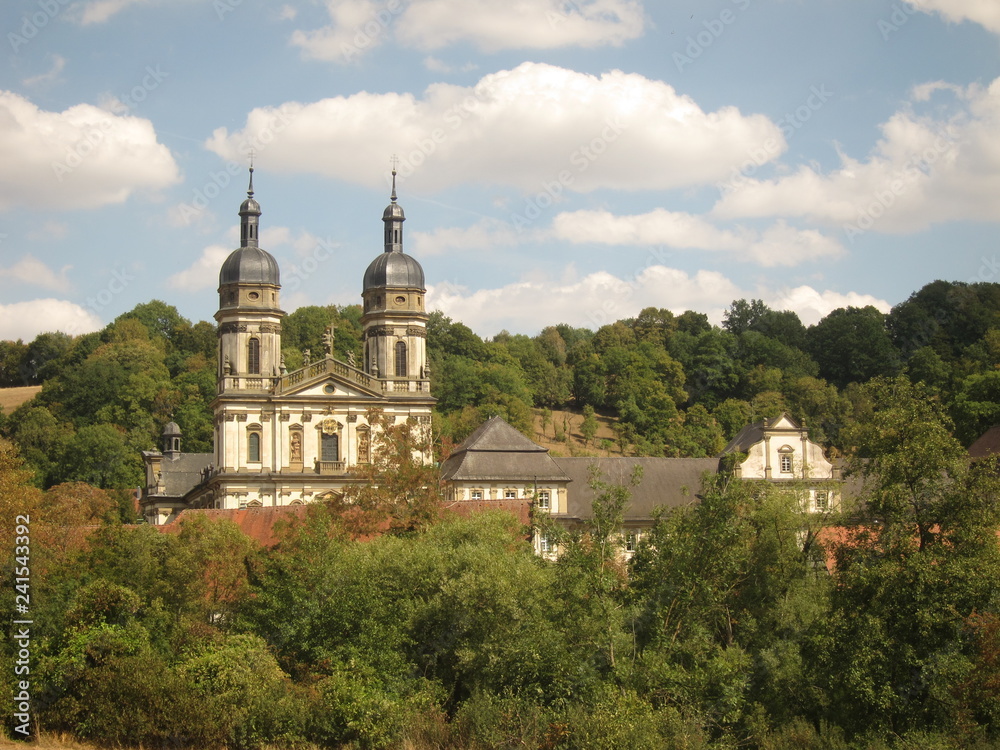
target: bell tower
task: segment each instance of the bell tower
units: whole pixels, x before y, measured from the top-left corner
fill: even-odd
[[[280,276],[276,259],[258,245],[260,205],[253,197],[253,169],[251,165],[247,198],[240,207],[241,229],[241,246],[230,254],[222,266],[219,281],[219,308],[215,316],[218,323],[218,392],[269,390],[273,379],[281,375],[281,321],[285,314],[279,307]]]
[[[426,353],[426,329],[428,317],[425,306],[426,289],[423,269],[415,259],[403,252],[403,224],[405,217],[402,207],[397,203],[395,178],[397,172],[393,169],[390,203],[383,212],[384,232],[384,252],[373,261],[365,272],[363,290],[363,313],[364,371],[383,380],[410,381],[405,385],[399,384],[394,390],[429,390],[429,369]]]

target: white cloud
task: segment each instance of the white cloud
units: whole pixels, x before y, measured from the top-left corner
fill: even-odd
[[[21,83],[26,86],[33,86],[41,84],[54,82],[65,67],[66,59],[57,54],[52,54],[53,64],[49,71],[41,74],[24,79]]]
[[[700,216],[658,208],[642,215],[615,215],[607,211],[584,210],[559,213],[553,221],[552,233],[558,238],[576,243],[599,243],[611,245],[660,246],[728,252],[738,260],[749,261],[767,267],[796,265],[805,262],[834,258],[845,254],[841,244],[817,231],[797,229],[780,220],[762,232],[740,226],[730,229],[721,229]]]
[[[29,240],[36,241],[58,240],[64,238],[68,235],[69,229],[67,225],[63,222],[50,219],[36,229],[29,231],[26,236]]]
[[[217,287],[220,268],[234,248],[217,245],[212,245],[205,248],[199,258],[188,268],[167,278],[166,282],[168,287],[188,292],[198,292],[203,290]]]
[[[951,116],[918,116],[909,105],[881,125],[882,137],[867,159],[859,160],[842,153],[840,167],[824,175],[811,166],[801,166],[795,173],[770,180],[744,180],[719,200],[712,212],[719,218],[794,216],[843,226],[850,238],[855,230],[901,233],[919,231],[936,223],[962,219],[1000,221],[1000,206],[995,197],[1000,191],[1000,147],[995,134],[1000,131],[1000,78],[987,87],[971,86],[963,90],[937,81],[914,88],[913,102],[925,102],[938,93],[952,95],[954,102]]]
[[[0,91],[0,162],[5,166],[0,172],[0,210],[19,205],[35,208],[92,208],[125,201],[134,191],[162,189],[179,181],[178,167],[168,149],[158,143],[151,121],[137,117],[118,116],[88,104],[76,105],[62,112],[49,112],[40,109],[28,100],[12,92]]]
[[[81,25],[99,24],[107,22],[110,18],[129,7],[137,5],[147,4],[151,0],[90,0],[86,2],[74,3],[70,8],[72,17]]]
[[[887,302],[868,295],[816,290],[808,286],[782,290],[763,287],[746,289],[719,273],[702,270],[693,275],[660,264],[641,269],[632,279],[623,279],[603,271],[578,279],[558,282],[542,279],[525,280],[498,288],[473,291],[450,284],[439,284],[428,288],[428,306],[464,323],[481,335],[492,336],[504,329],[517,333],[536,334],[545,326],[560,323],[593,329],[624,318],[633,317],[647,306],[666,308],[678,314],[686,310],[705,312],[713,323],[721,324],[723,313],[735,299],[760,298],[773,309],[795,311],[808,326],[838,307],[873,305],[886,313],[890,308]]]
[[[42,262],[30,255],[26,255],[10,267],[0,267],[0,281],[6,285],[22,285],[35,286],[56,291],[66,291],[72,286],[66,275],[72,266],[65,266],[57,273]]]
[[[73,335],[78,335],[99,330],[104,326],[101,320],[95,315],[77,304],[64,300],[48,298],[9,304],[0,306],[0,340],[32,340],[40,333],[60,331]]]
[[[548,49],[574,47],[618,46],[641,35],[644,27],[642,4],[636,0],[582,0],[568,4],[562,0],[517,0],[501,4],[493,0],[397,0],[385,3],[372,0],[325,0],[331,23],[316,30],[296,30],[290,39],[307,57],[343,63],[354,62],[392,36],[397,44],[428,51],[467,41],[487,53],[507,49]]]
[[[887,301],[869,295],[852,292],[844,294],[828,290],[820,292],[806,285],[794,288],[772,292],[763,297],[768,306],[776,310],[794,310],[805,325],[813,325],[834,310],[840,308],[873,306],[885,314],[892,308]]]
[[[994,33],[1000,33],[1000,5],[994,0],[905,0],[910,7],[928,13],[937,12],[950,22],[958,23],[967,20],[980,24]]]
[[[408,93],[361,93],[306,104],[294,103],[251,111],[242,130],[232,133],[219,127],[205,145],[223,158],[237,160],[267,132],[266,159],[271,168],[297,172],[310,172],[371,186],[385,185],[386,174],[374,173],[371,165],[386,163],[386,152],[399,154],[399,184],[429,191],[474,180],[514,186],[548,200],[566,191],[586,192],[596,189],[663,189],[709,183],[729,177],[734,163],[742,163],[751,149],[770,139],[777,145],[772,154],[776,157],[786,148],[779,127],[763,115],[743,115],[734,106],[706,113],[689,97],[680,95],[669,84],[616,70],[596,77],[546,64],[524,63],[516,68],[487,75],[472,87],[438,83],[429,87],[420,99]]]
[[[431,232],[414,231],[409,235],[414,254],[424,257],[443,254],[453,251],[466,251],[503,246],[513,246],[519,244],[521,238],[511,224],[496,219],[484,218],[470,227],[462,228],[439,228]]]

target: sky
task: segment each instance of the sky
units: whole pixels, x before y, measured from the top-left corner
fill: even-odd
[[[395,163],[399,201],[406,213],[404,247],[425,269],[428,305],[486,337],[505,330],[532,335],[557,322],[593,329],[651,307],[703,312],[717,324],[732,300],[757,298],[813,324],[837,307],[873,305],[886,312],[932,280],[997,281],[1000,270],[1000,0],[332,0],[284,3],[255,0],[5,0],[0,9],[0,206],[0,339],[30,339],[50,329],[79,334],[98,329],[139,303],[162,299],[192,321],[213,320],[219,267],[239,242],[237,211],[245,195],[252,151],[255,197],[262,206],[260,242],[281,265],[282,307],[359,303],[364,269],[382,250],[382,222]]]

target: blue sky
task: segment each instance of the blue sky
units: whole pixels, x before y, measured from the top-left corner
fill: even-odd
[[[1000,0],[679,0],[667,3],[636,0],[333,0],[289,3],[237,0],[9,0],[0,8],[6,63],[0,75],[0,338],[30,339],[43,330],[93,331],[138,303],[162,298],[193,320],[212,320],[219,265],[238,242],[238,207],[245,195],[249,150],[254,150],[256,197],[263,207],[261,243],[282,265],[282,307],[357,303],[364,268],[381,250],[381,213],[388,200],[390,158],[398,156],[399,200],[407,213],[405,247],[426,269],[429,304],[487,337],[503,329],[531,334],[558,322],[593,328],[651,306],[706,312],[716,323],[732,299],[755,297],[814,322],[837,306],[873,304],[887,310],[933,279],[998,281],[997,222],[1000,218]]]

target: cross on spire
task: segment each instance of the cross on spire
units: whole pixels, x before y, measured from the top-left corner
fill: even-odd
[[[396,173],[397,175],[396,167],[399,161],[397,155],[393,154],[390,159],[390,162],[392,166],[392,181],[391,202],[395,203],[397,199],[396,190]]]

